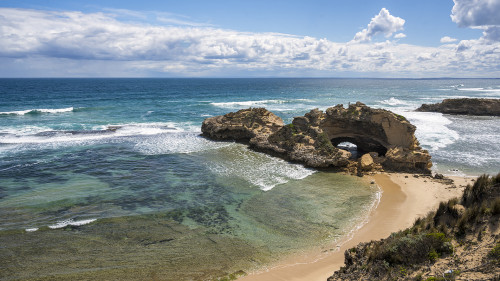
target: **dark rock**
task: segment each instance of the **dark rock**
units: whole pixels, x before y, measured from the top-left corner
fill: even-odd
[[[434,179],[444,179],[444,175],[437,173],[434,175]]]
[[[456,99],[444,99],[441,103],[431,104],[424,104],[419,108],[415,111],[428,112],[439,112],[447,114],[467,115],[490,116],[500,116],[500,99],[493,99],[471,98],[460,98]]]

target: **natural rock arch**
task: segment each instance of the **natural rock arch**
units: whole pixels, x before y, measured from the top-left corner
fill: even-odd
[[[357,150],[359,155],[370,152],[377,152],[378,155],[383,156],[388,152],[388,148],[373,139],[361,136],[336,136],[330,140],[333,146],[338,147],[339,144],[345,142],[351,143],[357,146]]]
[[[389,170],[419,172],[429,173],[432,165],[429,153],[421,148],[414,134],[416,127],[408,122],[404,117],[382,109],[373,109],[357,101],[345,109],[342,104],[329,108],[324,112],[317,109],[312,110],[303,116],[295,117],[291,124],[283,125],[282,119],[262,108],[241,110],[237,112],[205,119],[202,126],[203,135],[213,139],[223,139],[248,141],[251,148],[284,158],[291,161],[300,162],[311,167],[333,167],[351,170],[357,168],[356,163],[349,159],[351,154],[347,151],[334,147],[341,142],[346,141],[356,144],[361,151],[368,152],[375,157],[376,166]]]

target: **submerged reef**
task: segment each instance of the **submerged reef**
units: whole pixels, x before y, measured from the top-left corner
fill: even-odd
[[[383,109],[373,109],[360,102],[345,107],[341,104],[329,108],[324,112],[317,109],[312,110],[303,116],[295,117],[291,124],[285,125],[279,117],[263,108],[254,108],[244,109],[221,116],[210,117],[204,120],[201,128],[203,136],[216,140],[230,140],[247,142],[252,149],[280,157],[290,161],[302,163],[309,167],[320,168],[333,168],[357,174],[373,170],[405,171],[409,172],[430,173],[431,157],[427,151],[421,148],[415,134],[416,127],[408,122],[404,117]],[[336,146],[343,142],[349,142],[355,144],[363,156],[359,159],[353,159],[351,153]]]
[[[500,116],[500,99],[471,98],[459,98],[455,99],[444,99],[441,103],[431,104],[424,104],[415,111],[428,112],[438,112],[447,114],[466,115],[489,116]]]

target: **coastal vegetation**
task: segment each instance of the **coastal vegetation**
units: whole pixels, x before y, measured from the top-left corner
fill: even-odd
[[[499,232],[500,210],[500,173],[492,177],[485,175],[478,177],[474,184],[467,186],[461,198],[455,198],[445,202],[441,202],[437,210],[429,213],[426,217],[417,219],[412,227],[392,234],[388,238],[361,244],[345,252],[345,265],[327,280],[423,280],[454,280],[458,276],[465,279],[474,280],[498,280],[500,276],[500,237]]]

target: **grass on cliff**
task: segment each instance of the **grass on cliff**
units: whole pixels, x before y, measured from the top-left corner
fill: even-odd
[[[360,248],[351,248],[349,253],[356,256],[355,262],[364,264],[361,269],[371,275],[386,279],[393,279],[404,278],[412,268],[417,268],[422,265],[433,263],[442,257],[452,254],[454,250],[451,241],[464,242],[467,233],[482,233],[479,229],[485,222],[498,223],[500,215],[500,173],[493,177],[485,175],[478,177],[475,183],[467,186],[461,198],[455,198],[445,202],[441,202],[437,210],[428,214],[425,218],[418,218],[412,227],[400,232],[394,233],[389,237],[380,241],[373,241]],[[493,262],[500,263],[500,245],[497,240],[497,244],[488,256]],[[353,265],[353,259],[346,254],[346,266],[340,269],[340,274],[347,274],[351,272],[348,267]]]

